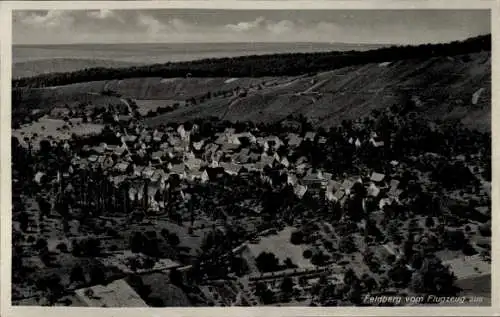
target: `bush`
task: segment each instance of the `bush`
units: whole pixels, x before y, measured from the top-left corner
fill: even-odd
[[[303,243],[304,234],[300,231],[294,231],[296,232],[292,232],[291,235],[290,242],[295,245],[299,245],[299,244]]]
[[[311,258],[313,254],[311,250],[308,249],[303,252],[303,256],[305,259],[309,259]]]

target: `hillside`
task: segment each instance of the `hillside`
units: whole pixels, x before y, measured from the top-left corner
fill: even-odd
[[[59,58],[54,59],[49,59],[26,61],[14,63],[12,69],[12,78],[14,79],[26,77],[31,77],[51,73],[71,72],[88,68],[104,67],[111,68],[116,68],[129,67],[137,64],[126,62],[107,60],[83,59]]]
[[[246,120],[270,122],[281,119],[290,114],[302,114],[323,126],[334,126],[339,124],[345,119],[355,119],[369,114],[374,109],[381,109],[400,104],[409,98],[417,101],[418,107],[415,111],[425,119],[450,121],[456,119],[462,121],[466,127],[482,130],[488,130],[491,123],[491,59],[489,53],[480,53],[467,56],[457,56],[453,58],[439,57],[423,60],[399,61],[389,65],[372,63],[360,66],[348,67],[297,80],[289,85],[256,92],[232,102],[227,100],[225,104],[218,100],[212,100],[193,107],[183,108],[170,113],[151,118],[147,121],[152,125],[157,125],[167,121],[178,120],[185,120],[214,115],[233,121]],[[318,83],[309,93],[297,95],[310,85],[311,79]],[[473,95],[481,89],[477,103],[473,104]],[[312,94],[317,91],[320,95]]]
[[[374,109],[382,109],[395,105],[399,105],[409,99],[414,99],[419,107],[415,110],[423,119],[436,120],[461,120],[467,127],[484,131],[491,127],[491,52],[481,52],[467,55],[398,61],[391,63],[372,63],[342,68],[309,76],[250,78],[174,78],[170,79],[154,78],[134,78],[119,80],[91,82],[41,89],[29,89],[18,96],[17,104],[37,108],[44,108],[82,101],[97,104],[105,102],[119,102],[116,97],[104,97],[96,94],[107,89],[137,100],[140,105],[141,100],[153,101],[160,105],[167,104],[173,100],[186,100],[192,97],[199,98],[209,93],[219,95],[172,112],[145,119],[149,125],[154,126],[171,121],[183,121],[212,116],[234,121],[243,120],[270,122],[282,119],[291,114],[302,114],[324,127],[338,125],[345,119],[355,119],[369,114]],[[231,91],[238,87],[246,88],[248,92],[245,97],[224,96],[220,92]],[[475,92],[478,98],[474,105],[473,98]]]

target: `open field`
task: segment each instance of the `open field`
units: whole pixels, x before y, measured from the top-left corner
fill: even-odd
[[[88,98],[87,93],[96,93],[108,89],[115,91],[125,97],[144,100],[186,100],[190,98],[199,98],[207,94],[226,92],[230,95],[218,95],[188,107],[182,107],[178,110],[147,119],[147,124],[154,126],[166,122],[216,116],[233,121],[240,120],[250,120],[268,122],[279,120],[291,114],[302,114],[322,126],[336,126],[346,119],[354,119],[368,114],[375,109],[386,109],[393,105],[399,105],[412,98],[419,99],[419,107],[413,110],[424,119],[452,121],[459,120],[470,128],[482,130],[489,129],[491,118],[490,106],[491,54],[486,51],[462,56],[448,57],[435,57],[428,59],[399,61],[388,64],[373,63],[364,65],[347,67],[306,77],[221,78],[174,78],[166,80],[159,77],[90,82],[57,87],[31,90],[29,94],[21,93],[18,104],[22,107],[45,108],[54,106],[54,101],[75,102],[81,98]],[[247,94],[238,98],[230,97],[232,91],[238,87],[247,89]],[[472,96],[482,88],[484,89],[475,103]],[[95,96],[90,98],[103,98],[103,96]]]
[[[50,137],[61,140],[70,139],[72,134],[81,135],[87,135],[99,133],[101,132],[104,126],[100,124],[88,123],[82,123],[80,119],[69,119],[73,126],[66,129],[62,129],[67,124],[63,120],[44,117],[39,119],[39,120],[28,125],[21,126],[21,129],[12,129],[12,135],[18,138],[21,143],[25,143],[24,138],[32,138],[32,143],[35,148],[39,146],[39,142]]]
[[[294,245],[290,243],[290,238],[291,234],[295,229],[292,227],[287,227],[276,235],[269,236],[260,238],[260,242],[257,244],[249,244],[248,247],[255,258],[262,252],[269,252],[274,253],[279,260],[283,263],[288,257],[300,268],[306,268],[315,267],[311,264],[310,260],[303,257],[303,251],[306,250],[306,246],[302,245]]]

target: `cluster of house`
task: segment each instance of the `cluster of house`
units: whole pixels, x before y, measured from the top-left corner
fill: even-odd
[[[99,167],[109,175],[110,180],[117,186],[127,179],[132,185],[129,190],[130,200],[143,200],[146,192],[149,208],[160,209],[164,207],[164,202],[157,200],[158,192],[163,193],[168,186],[168,180],[171,175],[177,175],[181,180],[204,183],[225,173],[229,175],[238,175],[244,172],[258,172],[262,180],[272,185],[273,179],[265,172],[267,168],[278,168],[281,174],[286,176],[287,185],[293,186],[295,195],[300,199],[309,191],[323,190],[325,200],[344,202],[348,197],[352,188],[356,182],[364,182],[362,177],[347,177],[342,181],[335,181],[332,174],[312,168],[306,157],[301,157],[293,162],[286,156],[278,156],[278,148],[287,145],[289,152],[293,152],[303,141],[315,141],[326,144],[326,138],[317,136],[315,132],[307,132],[304,137],[290,132],[284,141],[277,136],[257,137],[250,132],[236,133],[235,129],[227,128],[224,132],[215,134],[215,139],[193,140],[198,128],[195,124],[189,131],[181,124],[177,129],[153,130],[135,124],[130,126],[127,132],[115,132],[119,144],[110,144],[102,143],[96,146],[84,146],[81,157],[74,153],[70,168],[62,174],[67,177],[77,168],[84,169]],[[369,177],[368,196],[378,197],[382,189],[389,189],[389,195],[380,201],[381,207],[397,199],[398,194],[397,181],[393,180],[388,184],[384,175],[375,172]],[[373,134],[370,140],[376,146],[383,146],[383,142],[376,140],[377,136]],[[360,140],[351,138],[348,142],[357,147],[361,144]],[[34,181],[39,182],[44,173],[38,172]],[[144,180],[148,180],[148,189],[144,191]],[[70,150],[69,142],[64,142],[64,148]]]

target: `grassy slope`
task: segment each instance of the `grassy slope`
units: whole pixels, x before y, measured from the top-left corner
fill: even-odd
[[[303,114],[314,120],[318,124],[325,126],[337,125],[344,119],[353,119],[369,114],[372,109],[382,109],[401,102],[402,97],[417,97],[423,102],[419,111],[424,118],[433,119],[460,119],[466,126],[483,130],[489,129],[491,120],[491,52],[482,52],[469,55],[469,59],[457,55],[453,58],[439,57],[422,60],[408,60],[395,62],[385,67],[378,64],[369,64],[347,67],[315,75],[316,82],[325,82],[314,90],[323,93],[315,102],[311,96],[302,96],[296,95],[311,86],[311,77],[298,78],[289,85],[279,85],[253,93],[233,103],[229,111],[227,105],[231,103],[230,98],[215,98],[198,105],[180,109],[146,120],[152,126],[165,122],[177,120],[183,121],[199,117],[216,116],[231,120],[240,120],[269,121],[278,120],[290,114]],[[206,93],[225,90],[278,80],[283,83],[294,78],[266,78],[242,78],[225,84],[226,78],[182,78],[163,80],[159,78],[134,78],[118,80],[82,83],[48,89],[30,90],[29,94],[22,97],[22,104],[44,108],[56,104],[85,98],[86,92],[100,92],[105,88],[114,90],[128,97],[139,99],[172,99],[179,100],[200,96]],[[473,106],[471,100],[473,94],[480,88],[485,88],[478,105]]]

